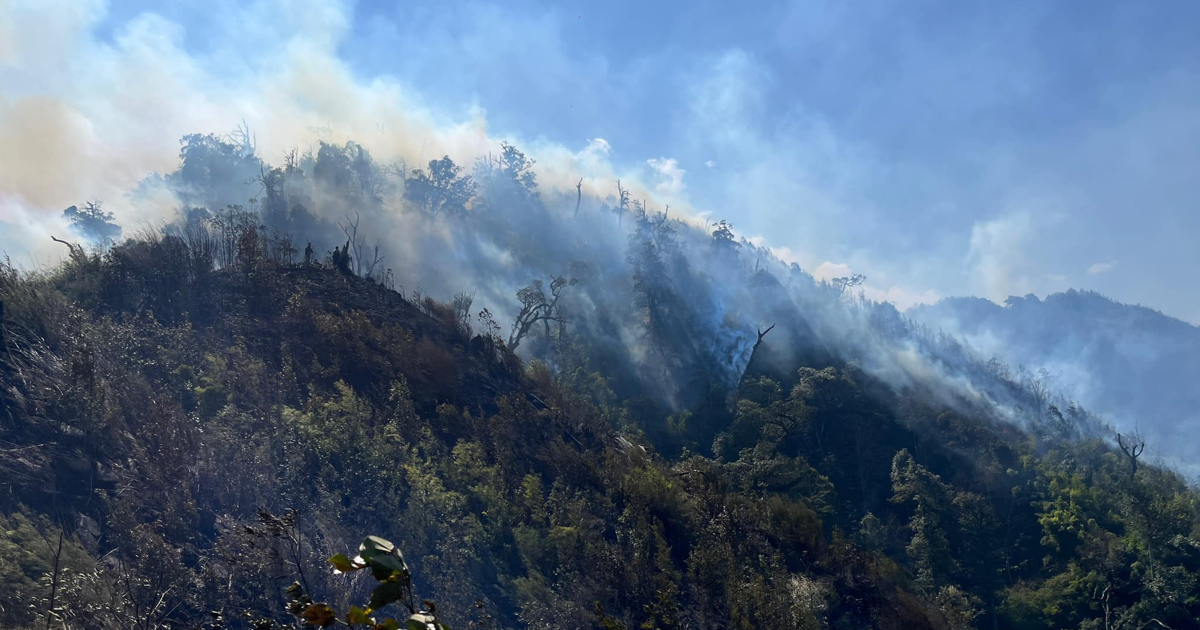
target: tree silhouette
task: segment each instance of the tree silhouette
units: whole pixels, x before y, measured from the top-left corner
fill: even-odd
[[[470,175],[461,175],[463,168],[455,164],[447,155],[440,159],[430,161],[428,173],[421,169],[415,169],[406,181],[404,197],[433,216],[442,213],[460,215],[465,214],[467,205],[475,194],[476,184]]]
[[[560,276],[552,278],[550,285],[550,297],[545,294],[542,280],[535,280],[516,294],[523,306],[513,324],[508,344],[511,350],[515,350],[534,324],[540,321],[548,328],[550,321],[562,323],[566,321],[558,306],[562,290],[577,283],[576,279],[569,279]]]
[[[864,284],[866,277],[862,274],[855,273],[848,277],[840,277],[832,280],[832,284],[835,288],[839,296],[844,294],[846,290]]]
[[[1126,435],[1118,433],[1117,438],[1118,445],[1130,463],[1130,475],[1131,481],[1136,476],[1138,459],[1144,451],[1145,447],[1145,441],[1141,437],[1139,433],[1135,431],[1134,433]]]
[[[82,208],[73,205],[63,211],[63,216],[71,222],[73,228],[82,236],[98,244],[109,244],[117,240],[121,233],[121,227],[115,224],[113,213],[103,210],[101,201],[87,201]]]

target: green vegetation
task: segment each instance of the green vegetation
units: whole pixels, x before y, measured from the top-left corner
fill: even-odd
[[[69,260],[52,272],[26,273],[0,266],[0,626],[19,628],[246,628],[437,623],[453,628],[752,629],[1183,629],[1200,625],[1200,495],[1174,472],[1137,461],[1137,438],[1117,444],[1093,429],[1084,410],[1056,402],[1042,384],[1012,376],[1003,365],[966,363],[977,383],[991,383],[1024,406],[1023,426],[1000,420],[996,406],[963,403],[930,380],[895,386],[844,353],[814,350],[798,316],[773,302],[783,284],[758,267],[741,280],[778,327],[749,328],[703,300],[750,247],[721,222],[704,248],[722,267],[699,273],[684,255],[697,236],[674,221],[637,211],[624,190],[615,212],[631,215],[624,276],[582,268],[515,291],[511,335],[486,308],[474,315],[466,292],[448,304],[391,290],[390,271],[367,264],[353,226],[343,228],[350,241],[325,263],[258,224],[267,211],[291,212],[284,170],[263,170],[263,214],[230,207],[163,234],[145,234],[96,253],[71,245]],[[529,161],[509,147],[482,166],[480,214],[518,203],[540,205]],[[312,171],[286,177],[320,180],[378,206],[377,168],[353,145],[321,148]],[[457,222],[475,185],[451,163],[435,162],[407,192],[428,214]],[[183,148],[196,177],[249,169],[246,154],[195,136]],[[948,362],[956,347],[943,339],[912,334],[893,309],[863,310],[873,327]],[[596,305],[605,294],[626,310],[590,317],[574,299],[585,295]],[[624,314],[641,363],[610,341],[624,334],[614,314]],[[861,278],[811,288],[836,304]],[[368,534],[355,559],[340,555]],[[519,245],[528,233],[505,231]]]

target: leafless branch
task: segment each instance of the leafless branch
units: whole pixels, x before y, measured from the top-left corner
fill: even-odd
[[[760,345],[761,345],[766,335],[777,325],[774,323],[765,330],[759,329],[757,331],[757,340],[753,346],[748,360],[742,373],[739,377],[737,387],[734,391],[740,390],[746,374]]]
[[[1145,441],[1141,438],[1140,433],[1136,432],[1127,435],[1117,434],[1117,442],[1122,451],[1129,460],[1131,468],[1130,476],[1131,480],[1135,477],[1137,469],[1137,461],[1144,451],[1145,447]]]
[[[577,216],[580,208],[582,196],[581,186],[582,188],[583,177],[581,177],[577,183],[576,187],[577,189],[577,202],[575,208],[574,214]]]

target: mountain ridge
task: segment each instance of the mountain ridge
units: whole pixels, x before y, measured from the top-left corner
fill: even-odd
[[[1200,452],[1191,447],[1186,435],[1200,418],[1200,395],[1194,387],[1200,376],[1200,327],[1144,306],[1124,304],[1095,292],[1071,290],[1039,299],[1034,296],[1010,297],[1003,306],[977,298],[955,298],[912,309],[906,313],[917,322],[961,336],[986,356],[997,356],[1009,363],[1036,371],[1046,369],[1061,389],[1123,430],[1145,430],[1156,454],[1194,471]]]

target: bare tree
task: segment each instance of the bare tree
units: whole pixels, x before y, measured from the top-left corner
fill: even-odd
[[[1117,434],[1118,445],[1130,463],[1130,482],[1123,495],[1122,501],[1130,529],[1142,538],[1145,546],[1147,574],[1152,581],[1156,572],[1155,550],[1163,541],[1163,537],[1167,530],[1166,525],[1171,519],[1167,516],[1169,503],[1156,496],[1152,489],[1154,482],[1147,476],[1140,484],[1136,478],[1138,460],[1145,448],[1145,442],[1136,427],[1131,434]]]
[[[542,280],[535,280],[526,287],[517,292],[517,296],[523,306],[514,321],[508,344],[509,348],[514,351],[535,323],[541,321],[548,329],[550,322],[566,323],[567,319],[561,314],[558,304],[564,288],[577,284],[578,280],[552,276],[550,287],[550,297],[544,293]]]
[[[347,236],[349,247],[353,248],[353,258],[356,265],[355,271],[356,275],[361,275],[360,270],[362,263],[362,250],[365,246],[365,238],[359,239],[357,232],[359,227],[360,219],[359,213],[356,210],[352,219],[349,214],[345,215],[346,221],[345,225],[339,221],[338,226],[343,232]]]
[[[1023,366],[1019,366],[1018,373],[1020,383],[1025,389],[1036,409],[1035,419],[1039,421],[1045,419],[1048,408],[1048,404],[1052,396],[1051,377],[1049,371],[1043,368],[1034,373]]]
[[[631,206],[630,199],[630,194],[628,190],[623,188],[619,179],[616,182],[618,193],[618,206],[614,210],[618,217],[618,226],[620,227],[624,214],[629,211]]]
[[[1132,482],[1137,472],[1137,461],[1144,451],[1145,447],[1145,441],[1141,437],[1139,432],[1135,429],[1133,433],[1125,435],[1117,433],[1117,442],[1122,451],[1130,463],[1131,469],[1130,476]]]
[[[396,178],[402,182],[407,179],[409,172],[409,168],[407,162],[402,158],[396,158],[390,163],[382,167],[383,172]]]
[[[480,334],[486,345],[489,358],[496,358],[498,351],[504,347],[504,341],[500,334],[501,330],[501,326],[496,322],[492,313],[484,307],[477,315],[481,330]]]
[[[1113,609],[1113,605],[1111,601],[1111,594],[1112,584],[1106,582],[1102,591],[1100,590],[1099,585],[1094,586],[1092,600],[1098,602],[1104,616],[1104,630],[1112,630],[1111,620]]]
[[[293,242],[290,233],[275,233],[274,237],[270,239],[269,243],[271,256],[276,264],[290,266],[294,264],[296,255],[299,251]]]
[[[311,588],[305,574],[304,569],[308,556],[304,548],[304,538],[301,530],[298,510],[288,509],[283,515],[277,516],[264,510],[259,511],[258,517],[261,527],[244,526],[245,532],[257,538],[278,543],[272,547],[272,552],[279,561],[292,566],[306,591],[311,593]]]
[[[360,222],[360,214],[356,211],[352,219],[346,214],[346,224],[338,222],[338,226],[348,238],[349,246],[353,252],[354,273],[361,277],[372,277],[376,269],[385,262],[385,257],[381,253],[377,244],[371,248],[366,247],[365,237],[360,238],[357,234]]]
[[[158,566],[148,575],[143,575],[118,556],[115,567],[117,592],[113,599],[110,615],[116,620],[121,628],[132,630],[154,630],[161,627],[161,622],[170,617],[178,607],[183,604],[183,598],[176,592],[178,584],[172,583],[169,573],[165,568]]]
[[[245,120],[243,119],[235,130],[226,135],[226,139],[231,143],[237,145],[244,155],[253,155],[256,151],[256,134],[252,132]]]
[[[574,215],[577,216],[580,208],[582,196],[581,188],[582,186],[583,177],[581,177],[577,183],[576,187],[577,189],[577,202],[575,208]]]
[[[38,533],[42,536],[52,559],[52,571],[48,577],[50,590],[47,603],[46,622],[47,630],[51,628],[53,622],[58,616],[56,609],[56,598],[62,574],[62,556],[65,531],[60,526],[56,544],[39,529]]]
[[[766,335],[777,325],[774,323],[765,330],[758,329],[757,334],[757,340],[753,346],[747,363],[741,374],[735,391],[739,390],[744,380],[745,375],[748,370],[759,347],[762,343]]]
[[[469,293],[462,291],[454,294],[451,304],[455,313],[457,325],[461,334],[465,337],[470,337],[471,333],[471,309],[476,291]]]
[[[753,357],[753,353],[757,351],[758,348],[761,344],[764,338],[775,326],[775,324],[773,324],[764,331],[764,330],[759,329],[757,339],[752,349],[751,358]]]
[[[369,262],[364,262],[365,258],[360,254],[358,257],[360,270],[360,275],[369,278],[373,278],[377,268],[382,270],[381,266],[385,260],[385,256],[382,255],[378,243],[372,247]]]
[[[68,247],[71,258],[82,257],[84,256],[83,248],[78,245],[59,239],[51,235],[51,239]]]
[[[284,153],[284,168],[286,173],[292,173],[296,171],[300,168],[300,156],[296,147],[293,147]]]

